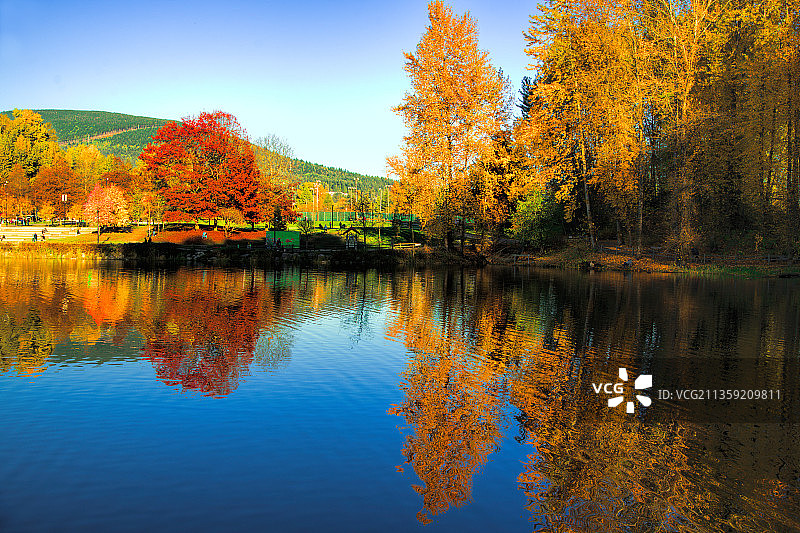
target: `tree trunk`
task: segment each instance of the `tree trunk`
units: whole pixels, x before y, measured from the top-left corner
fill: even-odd
[[[800,109],[796,108],[793,128],[794,134],[794,151],[793,149],[794,156],[793,171],[794,187],[795,209],[798,210],[798,202],[800,202],[800,132],[797,127],[800,122]],[[798,223],[796,219],[794,223]]]
[[[765,91],[763,79],[760,88],[761,88],[761,98],[759,116],[760,129],[759,132],[759,175],[759,179],[761,180],[762,194],[762,200],[767,207],[769,203],[769,190],[767,185],[768,179],[766,175],[764,156],[765,120]]]
[[[633,246],[632,228],[631,224],[627,223],[625,227],[627,235],[627,240],[626,244],[629,246]]]
[[[588,186],[588,174],[585,149],[585,144],[582,139],[580,147],[581,153],[582,172],[584,180],[584,193],[586,208],[588,228],[589,228],[590,246],[592,250],[596,250],[596,240],[594,226],[592,218]]]
[[[465,216],[462,216],[461,223],[461,237],[460,252],[462,256],[464,255],[464,251],[465,229]]]
[[[786,192],[787,212],[790,227],[794,226],[797,220],[798,209],[797,188],[795,185],[798,170],[795,166],[795,152],[797,148],[795,144],[795,130],[797,126],[793,118],[793,88],[793,80],[790,67],[787,73],[787,166]]]
[[[686,115],[688,111],[685,99],[681,106],[681,123],[679,127],[679,147],[680,167],[679,171],[680,175],[679,181],[681,189],[680,196],[680,234],[679,238],[680,246],[680,256],[682,260],[688,257],[689,249],[692,243],[693,238],[692,219],[692,205],[693,197],[688,166],[688,157]]]
[[[775,138],[776,116],[776,108],[773,106],[772,115],[770,141],[770,147],[768,161],[767,175],[765,183],[765,193],[766,207],[769,212],[770,208],[772,191],[773,161]]]
[[[637,239],[635,253],[635,255],[638,259],[642,254],[642,244],[643,222],[643,200],[644,198],[643,181],[641,173],[639,175],[637,197]]]

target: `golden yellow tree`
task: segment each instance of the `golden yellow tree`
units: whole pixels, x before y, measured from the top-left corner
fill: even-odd
[[[411,91],[406,93],[403,103],[393,109],[402,117],[408,130],[403,155],[388,162],[391,171],[401,179],[414,179],[419,192],[413,209],[424,219],[427,227],[445,238],[446,247],[451,245],[456,216],[465,215],[471,199],[468,183],[470,166],[491,143],[491,135],[499,130],[508,118],[509,98],[508,85],[501,72],[490,64],[487,52],[478,49],[478,32],[476,23],[468,14],[458,17],[439,0],[429,3],[429,24],[414,53],[405,53],[406,63],[405,68],[411,82]]]
[[[660,79],[663,114],[670,119],[662,121],[665,132],[674,139],[675,162],[676,168],[671,180],[678,228],[677,245],[682,256],[687,256],[691,247],[697,242],[696,216],[698,191],[700,186],[698,173],[691,173],[692,146],[697,142],[698,124],[704,117],[703,106],[697,95],[697,86],[706,68],[706,52],[716,31],[715,24],[725,6],[717,0],[656,0],[651,5],[652,11],[649,15],[649,28],[656,44],[654,52],[660,60],[661,74]]]

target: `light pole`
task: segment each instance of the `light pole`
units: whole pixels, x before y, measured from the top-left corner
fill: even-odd
[[[319,199],[319,188],[321,184],[318,180],[315,184],[316,202],[315,200],[316,218],[317,223],[318,225],[320,221],[319,206],[320,208]]]
[[[379,189],[378,208],[378,223],[377,221],[378,229],[378,247],[380,250],[382,244],[381,239],[381,228],[383,223],[382,208],[382,190]]]
[[[64,213],[62,220],[62,225],[63,227],[63,222],[66,218],[66,206],[68,198],[68,194],[63,194],[62,193],[61,198],[63,209],[62,209]]]
[[[330,225],[330,229],[333,230],[334,212],[334,197],[332,193],[332,189],[329,188],[329,184],[326,184],[326,188],[328,188],[328,192],[327,194],[331,201],[331,208]]]

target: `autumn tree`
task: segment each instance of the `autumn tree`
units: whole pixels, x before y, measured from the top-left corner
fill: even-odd
[[[82,197],[76,173],[69,167],[66,159],[60,158],[51,166],[42,168],[39,172],[30,189],[30,196],[35,206],[41,207],[45,204],[50,204],[55,214],[61,217],[65,217],[70,202],[75,201],[77,197]]]
[[[11,169],[5,182],[5,185],[10,195],[18,197],[28,197],[30,190],[30,183],[24,168],[21,164],[17,163]]]
[[[661,0],[652,4],[651,23],[650,29],[659,45],[657,51],[663,71],[660,79],[663,86],[662,93],[667,97],[664,103],[669,117],[663,124],[667,131],[673,133],[676,171],[672,176],[672,189],[676,204],[678,233],[677,238],[683,256],[688,255],[688,248],[696,243],[697,237],[695,228],[698,182],[691,168],[692,147],[698,122],[703,119],[703,110],[697,96],[696,88],[705,67],[706,51],[714,29],[714,24],[723,6],[716,0],[699,0],[680,2]]]
[[[156,188],[164,198],[168,207],[165,218],[172,220],[218,219],[221,209],[232,208],[239,210],[247,221],[259,221],[264,215],[259,205],[259,174],[252,149],[244,131],[232,115],[218,111],[213,113],[203,113],[195,118],[186,118],[180,123],[170,122],[161,127],[141,155],[147,171],[155,181]]]
[[[571,1],[550,1],[542,7],[541,14],[531,17],[531,29],[526,33],[527,53],[532,61],[530,67],[536,71],[535,82],[523,83],[523,118],[517,125],[517,135],[528,145],[541,189],[555,185],[557,196],[568,208],[565,212],[568,221],[582,204],[591,245],[595,247],[597,236],[596,219],[598,209],[608,210],[620,236],[622,225],[627,227],[629,244],[633,244],[632,228],[636,228],[636,248],[641,249],[647,152],[652,148],[652,118],[660,113],[656,95],[654,47],[646,25],[649,21],[633,2]]]
[[[104,159],[104,170],[98,180],[107,186],[113,184],[123,189],[130,189],[135,178],[133,169],[129,163],[116,156],[112,155]]]
[[[129,221],[127,206],[123,191],[115,185],[107,187],[103,187],[96,185],[87,198],[83,206],[83,219],[98,226],[97,227],[127,224]],[[100,229],[98,229],[98,239],[99,237]]]
[[[537,84],[527,86],[531,92],[527,102],[527,113],[519,132],[531,147],[538,170],[540,184],[555,183],[561,199],[570,205],[568,217],[583,201],[591,248],[595,247],[597,239],[590,188],[598,182],[597,169],[600,143],[610,137],[605,96],[604,92],[609,86],[602,77],[613,74],[618,65],[617,55],[606,39],[609,33],[610,4],[601,3],[563,2],[554,0],[542,8],[541,15],[531,16],[531,27],[526,34],[527,45],[526,52],[532,59],[531,67],[538,70]]]
[[[37,215],[39,219],[45,221],[52,221],[55,217],[55,211],[53,205],[49,202],[45,202],[39,207]]]
[[[508,129],[493,135],[491,150],[487,150],[473,166],[471,172],[471,186],[475,203],[475,213],[481,229],[490,231],[495,237],[501,236],[505,230],[509,228],[518,201],[525,196],[530,186],[528,160],[523,149],[513,138],[513,132]]]
[[[104,158],[95,145],[75,145],[66,149],[64,156],[70,167],[76,173],[83,198],[85,198],[98,182],[103,171],[103,162]]]
[[[237,208],[221,208],[219,211],[219,216],[222,220],[225,237],[229,235],[234,227],[244,223],[245,221],[243,214]]]
[[[10,119],[5,115],[0,115],[0,178],[7,179],[10,171],[16,165],[22,168],[28,180],[32,179],[38,172],[40,168],[51,165],[59,150],[55,131],[49,123],[44,123],[40,115],[28,109],[23,110],[15,109],[12,113],[14,119]]]
[[[695,183],[696,215],[693,220],[705,242],[712,246],[732,241],[753,243],[763,238],[766,247],[789,251],[797,249],[798,190],[795,116],[800,96],[796,83],[798,72],[797,39],[797,14],[783,1],[771,0],[754,4],[739,4],[716,6],[712,13],[692,91],[693,105],[701,111],[700,117],[693,122],[689,142],[689,175]]]
[[[468,14],[458,17],[439,0],[429,3],[429,24],[414,53],[405,53],[406,69],[412,88],[406,93],[403,103],[393,109],[403,118],[408,134],[404,137],[405,147],[402,155],[388,162],[390,170],[405,169],[397,176],[401,179],[415,179],[419,193],[414,210],[422,216],[428,228],[445,238],[445,246],[450,247],[456,216],[465,217],[470,205],[469,168],[491,142],[491,135],[500,130],[508,116],[509,101],[507,83],[502,74],[490,64],[487,52],[479,50],[477,24]]]
[[[270,134],[259,138],[255,142],[255,151],[256,163],[261,174],[262,179],[268,180],[270,183],[287,185],[294,182],[294,154],[293,150],[286,140],[274,134]]]
[[[298,215],[294,208],[294,199],[297,189],[297,185],[294,172],[295,168],[295,163],[293,150],[286,140],[274,134],[270,134],[256,140],[255,147],[255,159],[259,172],[260,202],[263,220],[274,221],[276,210],[280,213],[280,221],[291,221],[296,219]]]
[[[73,203],[67,210],[66,214],[66,218],[72,221],[82,221],[84,218],[83,204],[77,203]]]
[[[296,220],[299,214],[294,207],[293,194],[293,190],[285,188],[279,185],[272,185],[262,189],[263,207],[266,219],[273,225],[278,218],[283,224],[283,229],[285,229],[285,222]]]

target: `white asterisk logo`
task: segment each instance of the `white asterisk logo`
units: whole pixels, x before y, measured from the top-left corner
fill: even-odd
[[[649,389],[652,385],[652,375],[639,375],[634,382],[634,389],[638,390]],[[621,404],[624,400],[624,396],[622,395],[608,399],[608,407],[614,408]],[[649,407],[653,401],[647,396],[637,394],[635,397],[642,406]],[[624,382],[628,382],[628,376],[626,368],[619,368],[619,378]],[[628,401],[626,405],[626,412],[629,414],[633,414],[635,409],[633,401]]]

